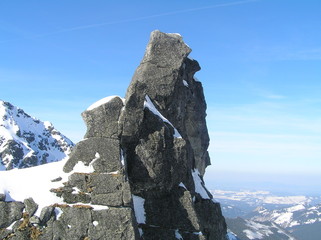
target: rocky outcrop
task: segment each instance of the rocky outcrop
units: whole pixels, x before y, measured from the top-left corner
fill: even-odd
[[[212,201],[212,197],[205,187],[202,179],[206,166],[210,164],[207,150],[209,142],[205,119],[206,113],[206,106],[201,83],[194,79],[194,73],[200,69],[199,64],[194,60],[187,57],[191,50],[182,40],[181,36],[176,34],[167,34],[156,31],[151,34],[151,38],[146,50],[145,56],[136,71],[126,94],[126,103],[120,117],[120,132],[121,146],[124,152],[127,166],[127,170],[132,192],[143,199],[146,218],[145,222],[139,222],[143,235],[148,239],[155,239],[155,232],[161,232],[161,239],[175,239],[175,235],[182,235],[184,239],[196,239],[195,232],[201,232],[200,239],[224,239],[225,223],[220,211],[220,206]]]
[[[126,93],[126,105],[121,117],[121,125],[122,131],[121,138],[124,145],[128,143],[137,142],[140,137],[144,118],[146,119],[146,111],[151,108],[146,107],[142,107],[146,101],[155,107],[160,113],[165,118],[171,123],[181,135],[182,139],[190,144],[194,159],[192,167],[196,167],[203,176],[205,169],[210,163],[207,151],[209,140],[205,119],[206,113],[206,104],[201,83],[195,80],[193,76],[200,68],[198,62],[187,57],[191,50],[182,40],[181,36],[177,34],[167,34],[156,31],[151,34],[151,38],[146,50],[144,58],[134,74],[133,79]]]
[[[3,223],[0,237],[14,239],[28,239],[32,236],[36,239],[149,239],[210,239],[221,240],[226,239],[226,226],[219,204],[213,201],[212,196],[205,187],[202,176],[210,163],[207,151],[209,140],[205,119],[206,107],[201,83],[194,79],[194,73],[200,69],[197,61],[187,58],[191,50],[184,42],[179,34],[167,34],[157,31],[153,31],[143,59],[135,73],[126,94],[125,100],[115,96],[103,99],[94,104],[82,113],[87,126],[86,138],[76,145],[64,167],[64,172],[68,174],[68,178],[61,176],[54,180],[61,186],[50,190],[63,201],[42,209],[39,217],[34,214],[37,205],[30,199],[22,203],[1,201],[0,207],[7,211],[0,219]],[[19,208],[20,215],[14,215]],[[8,204],[19,204],[14,207]]]

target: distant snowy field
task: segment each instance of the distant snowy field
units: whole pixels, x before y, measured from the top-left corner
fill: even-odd
[[[272,193],[268,191],[246,191],[248,190],[240,191],[235,191],[215,190],[210,191],[213,195],[214,199],[215,199],[220,202],[220,200],[230,200],[235,201],[252,202],[256,204],[256,205],[263,204],[278,204],[283,205],[304,204],[311,203],[315,200],[320,200],[320,198],[318,197],[310,197],[301,195],[295,196],[279,196]]]
[[[62,171],[64,165],[66,161],[64,158],[64,160],[57,162],[50,163],[34,167],[27,168],[23,169],[15,169],[7,171],[2,171],[0,175],[0,193],[5,194],[6,198],[5,201],[22,201],[27,198],[32,197],[39,206],[38,210],[39,209],[52,204],[62,202],[62,199],[58,198],[55,194],[49,191],[50,189],[59,187],[61,184],[61,182],[52,182],[52,180],[61,177],[66,177],[67,174]]]

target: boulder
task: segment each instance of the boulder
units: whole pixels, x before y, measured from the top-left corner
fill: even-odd
[[[5,201],[6,195],[1,193],[0,194],[0,201]]]
[[[53,215],[54,207],[50,206],[46,206],[48,207],[44,207],[41,211],[39,218],[40,222],[41,225],[45,226],[52,216]]]
[[[108,99],[102,104],[95,107],[90,107],[81,114],[87,126],[87,131],[84,138],[97,137],[103,137],[118,138],[118,121],[121,110],[123,107],[123,101],[120,97],[116,96]]]
[[[0,229],[9,227],[12,223],[22,218],[22,212],[25,206],[24,205],[22,202],[0,202]]]
[[[24,200],[25,207],[25,211],[28,213],[29,217],[33,216],[35,212],[36,212],[38,208],[38,204],[36,203],[35,202],[32,198],[29,198]]]

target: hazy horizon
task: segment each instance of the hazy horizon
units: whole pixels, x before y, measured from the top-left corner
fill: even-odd
[[[270,173],[260,174],[232,171],[214,171],[209,174],[206,173],[204,178],[206,183],[206,187],[210,190],[220,190],[243,191],[247,190],[254,191],[268,191],[274,194],[279,195],[294,195],[317,196],[321,195],[319,190],[321,186],[320,179],[320,175],[296,174],[295,173],[286,175],[284,174],[276,174]]]

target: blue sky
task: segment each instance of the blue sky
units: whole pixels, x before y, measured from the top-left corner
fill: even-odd
[[[63,1],[0,1],[0,69],[1,99],[20,107],[37,118],[51,121],[55,127],[76,142],[85,134],[85,126],[80,116],[81,112],[94,102],[109,95],[124,95],[131,78],[143,55],[151,31],[158,29],[164,32],[180,33],[193,51],[190,56],[199,61],[202,70],[195,75],[203,84],[208,107],[207,121],[211,139],[210,152],[212,163],[206,174],[206,180],[209,187],[224,188],[229,186],[244,187],[246,182],[266,183],[270,179],[270,185],[288,184],[297,187],[318,189],[321,184],[321,45],[321,2],[317,0],[266,0],[162,1]]]

